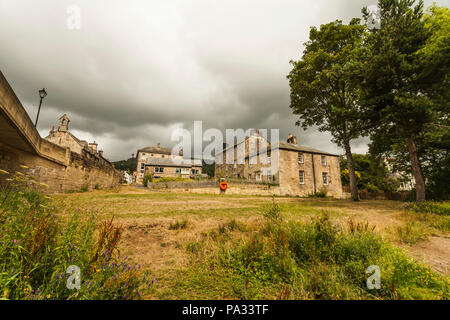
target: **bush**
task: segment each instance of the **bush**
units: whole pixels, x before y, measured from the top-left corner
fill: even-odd
[[[147,187],[149,182],[152,182],[153,180],[153,178],[151,174],[146,174],[143,179],[143,183],[144,187]]]
[[[374,185],[373,185],[369,183],[369,184],[366,185],[366,190],[371,193],[376,193],[380,191],[380,189]]]
[[[308,195],[308,198],[326,198],[327,194],[327,192],[323,190],[322,190],[320,191],[319,191],[313,194]]]
[[[137,299],[144,293],[148,292],[150,284],[145,273],[141,271],[139,266],[134,265],[126,258],[120,257],[118,246],[122,232],[121,227],[113,224],[112,219],[97,226],[95,215],[82,215],[79,209],[69,215],[67,219],[59,219],[52,211],[51,198],[43,195],[36,188],[32,189],[28,178],[23,175],[16,174],[0,192],[0,295],[6,299],[28,299],[32,300],[51,299]],[[81,272],[80,286],[78,290],[68,288],[67,281],[70,274],[68,266],[78,266]]]

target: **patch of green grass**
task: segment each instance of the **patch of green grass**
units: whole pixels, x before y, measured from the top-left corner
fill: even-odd
[[[409,220],[413,221],[433,229],[440,231],[446,232],[450,231],[450,204],[447,202],[438,203],[440,202],[424,202],[419,204],[415,203],[410,203],[405,206],[405,214]]]
[[[430,213],[438,215],[446,216],[450,216],[450,202],[442,202],[424,201],[426,202],[416,203],[411,203],[407,204],[406,209],[417,213]]]

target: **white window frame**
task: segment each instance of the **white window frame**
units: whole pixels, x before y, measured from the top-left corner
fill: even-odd
[[[329,179],[328,172],[324,172],[323,171],[322,176],[323,185],[328,185],[329,183]]]
[[[302,185],[306,184],[305,183],[305,171],[301,170],[299,172],[299,183]]]
[[[321,158],[321,162],[323,166],[326,166],[327,165],[327,161],[326,156],[322,155]]]
[[[299,152],[298,155],[298,163],[300,164],[304,164],[304,154],[303,152]]]

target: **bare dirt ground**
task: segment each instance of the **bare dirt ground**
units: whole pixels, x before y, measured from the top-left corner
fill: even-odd
[[[417,243],[411,246],[405,246],[405,249],[418,261],[423,262],[429,265],[436,271],[443,275],[449,275],[450,259],[450,237],[430,237],[428,240]]]

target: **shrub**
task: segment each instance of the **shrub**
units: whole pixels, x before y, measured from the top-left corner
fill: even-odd
[[[147,187],[149,182],[152,182],[153,180],[153,178],[151,174],[146,174],[143,179],[143,183],[144,187]]]
[[[380,189],[376,186],[369,183],[369,184],[366,185],[366,190],[371,193],[376,193],[380,191]]]
[[[308,195],[308,198],[326,198],[327,196],[327,191],[324,189],[322,189],[312,194]]]

